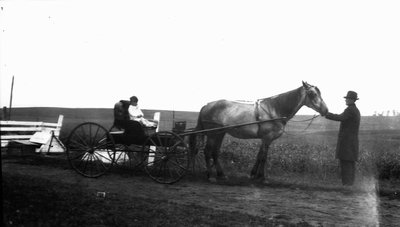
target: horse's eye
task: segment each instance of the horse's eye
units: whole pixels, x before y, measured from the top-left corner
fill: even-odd
[[[316,96],[317,95],[313,92],[309,92],[308,95],[311,99],[315,98]]]

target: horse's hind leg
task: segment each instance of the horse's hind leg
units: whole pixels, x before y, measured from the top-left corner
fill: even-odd
[[[225,133],[221,133],[217,134],[214,134],[210,136],[207,136],[207,141],[204,152],[207,169],[207,175],[208,179],[210,179],[212,174],[211,157],[213,158],[215,169],[216,167],[217,177],[223,177],[224,175],[222,168],[220,165],[218,158],[219,154],[219,150],[222,144],[222,143]]]

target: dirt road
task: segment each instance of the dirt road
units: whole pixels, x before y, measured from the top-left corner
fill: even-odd
[[[344,225],[349,226],[393,226],[400,225],[400,203],[399,199],[391,199],[387,197],[377,197],[374,189],[363,191],[341,190],[298,189],[291,187],[249,185],[244,186],[234,185],[228,183],[222,184],[185,180],[172,185],[163,185],[155,183],[145,176],[133,176],[129,177],[119,174],[111,173],[97,179],[90,179],[82,177],[72,170],[48,166],[21,164],[16,163],[11,160],[2,160],[2,172],[13,175],[27,175],[65,184],[71,184],[94,191],[105,192],[105,196],[111,193],[120,195],[128,200],[134,198],[161,200],[183,205],[195,205],[214,210],[234,211],[270,219],[283,219],[289,223],[299,223],[304,222],[316,226]]]

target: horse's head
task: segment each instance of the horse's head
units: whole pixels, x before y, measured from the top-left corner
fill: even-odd
[[[303,81],[303,87],[305,90],[306,95],[305,96],[304,105],[318,112],[323,116],[327,115],[328,109],[326,105],[322,98],[320,90],[315,86],[313,86]]]

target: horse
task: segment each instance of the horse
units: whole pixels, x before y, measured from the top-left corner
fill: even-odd
[[[218,160],[219,152],[225,134],[227,133],[234,137],[241,139],[261,139],[262,142],[258,153],[256,161],[251,171],[251,178],[266,182],[267,168],[266,164],[269,146],[273,141],[281,136],[287,123],[299,110],[304,105],[316,111],[323,116],[329,111],[322,97],[320,91],[317,87],[302,81],[302,86],[296,89],[274,96],[268,98],[260,99],[253,103],[247,103],[235,101],[219,100],[211,102],[202,107],[198,116],[197,125],[194,130],[200,130],[215,129],[219,127],[238,125],[244,125],[239,127],[229,128],[226,130],[206,133],[204,134],[207,138],[204,150],[207,177],[210,181],[212,174],[211,156],[217,173],[217,178],[222,179],[227,179]],[[193,135],[189,137],[189,146],[193,154],[197,154],[199,149],[196,144],[199,137]],[[261,122],[247,125],[248,122]]]

